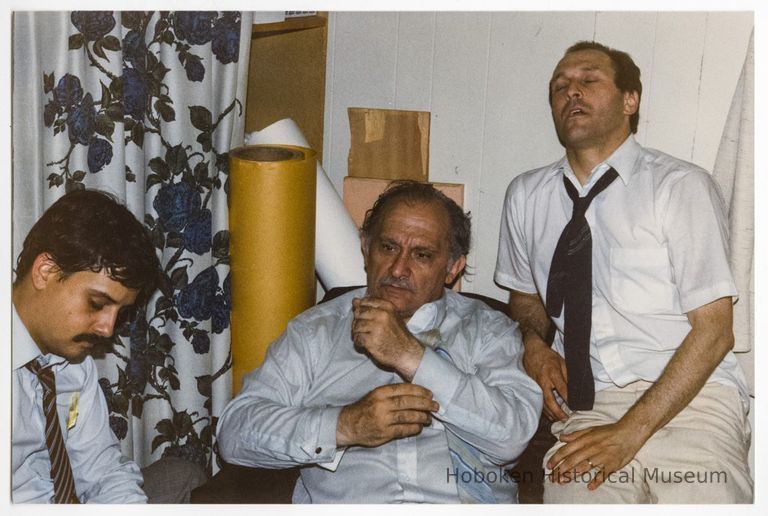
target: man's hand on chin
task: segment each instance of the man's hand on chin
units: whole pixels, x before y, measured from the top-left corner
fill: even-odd
[[[411,381],[421,361],[424,351],[424,347],[408,330],[392,303],[383,299],[371,297],[353,299],[352,340],[360,350],[365,350],[376,363],[394,369],[405,381]]]

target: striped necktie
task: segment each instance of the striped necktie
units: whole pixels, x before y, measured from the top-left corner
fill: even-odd
[[[572,217],[565,227],[557,243],[551,264],[548,280],[546,296],[546,310],[551,317],[558,317],[564,309],[564,351],[568,379],[567,384],[568,391],[567,404],[573,410],[592,410],[595,393],[594,381],[590,361],[590,346],[592,311],[592,240],[591,231],[585,214],[593,199],[610,185],[619,176],[615,169],[610,168],[596,183],[585,197],[579,197],[577,190],[563,174],[563,181],[567,192],[573,203]]]
[[[32,360],[24,366],[37,376],[43,391],[43,411],[46,419],[45,432],[45,438],[51,462],[51,476],[54,486],[54,494],[52,502],[58,504],[67,503],[76,504],[80,503],[76,495],[74,479],[70,463],[63,438],[56,407],[56,386],[54,373],[50,367],[42,368],[36,360]]]

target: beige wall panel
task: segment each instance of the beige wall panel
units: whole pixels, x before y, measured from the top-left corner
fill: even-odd
[[[692,161],[712,172],[724,126],[736,85],[743,66],[753,23],[753,14],[749,12],[734,12],[728,13],[708,14],[707,19],[702,66],[695,139],[694,144]]]
[[[688,12],[690,13],[662,13],[658,14],[657,35],[655,40],[653,66],[649,74],[650,82],[645,82],[643,87],[648,87],[648,109],[645,121],[647,131],[644,144],[668,153],[685,160],[691,161],[696,130],[698,102],[698,94],[700,87],[701,64],[703,56],[705,28],[707,15],[703,13]]]
[[[436,13],[400,13],[398,17],[397,38],[397,53],[395,87],[395,108],[405,110],[429,111],[431,107],[432,87],[432,78],[434,62],[434,54]]]

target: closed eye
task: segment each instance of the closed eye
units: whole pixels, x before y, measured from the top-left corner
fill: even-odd
[[[554,84],[551,89],[553,93],[556,92],[562,91],[565,87],[565,84],[563,83],[556,83],[558,84]]]

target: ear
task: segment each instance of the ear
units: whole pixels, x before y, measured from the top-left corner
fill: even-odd
[[[445,284],[451,284],[466,266],[466,257],[462,255],[451,264],[448,269],[445,280]]]
[[[51,281],[58,281],[62,272],[51,255],[47,253],[41,253],[35,258],[30,271],[30,278],[35,289],[40,290],[44,289]]]
[[[623,113],[628,116],[630,116],[636,113],[638,109],[639,105],[639,95],[637,91],[628,91],[623,93],[623,106],[624,108]]]

